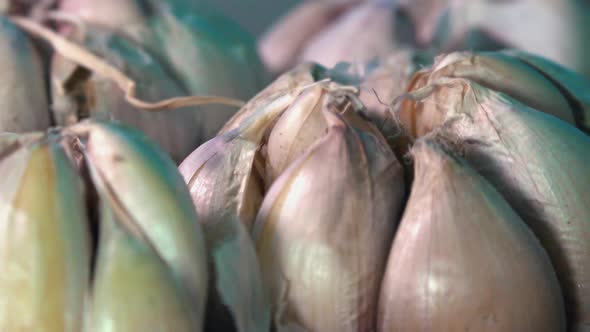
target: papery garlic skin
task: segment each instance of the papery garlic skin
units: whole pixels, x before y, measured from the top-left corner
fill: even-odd
[[[212,139],[198,148],[181,163],[179,170],[188,186],[200,221],[203,225],[208,248],[216,278],[213,282],[215,300],[226,307],[232,317],[223,320],[232,319],[238,331],[268,331],[271,321],[270,310],[262,282],[257,256],[249,234],[262,198],[263,188],[258,181],[254,163],[266,131],[300,93],[300,88],[286,91],[279,91],[258,104],[241,121],[237,120],[237,127]]]
[[[307,150],[307,148],[324,135],[327,128],[327,123],[322,112],[324,105],[325,99],[329,98],[327,90],[320,86],[316,86],[308,89],[301,94],[280,117],[275,125],[269,135],[267,146],[267,165],[266,170],[269,184],[279,177],[288,167],[292,163]]]
[[[416,179],[390,254],[386,273],[381,290],[378,331],[483,331],[520,331],[524,332],[543,331],[565,331],[566,323],[562,295],[553,269],[548,256],[533,234],[497,191],[463,161],[448,154],[431,139],[418,141],[412,150],[414,159]]]
[[[350,87],[335,83],[327,86],[320,84],[306,88],[281,115],[271,129],[266,141],[265,152],[265,184],[269,186],[294,162],[301,156],[317,141],[327,134],[328,124],[323,112],[333,107],[345,120],[350,126],[373,134],[379,139],[383,138],[382,134],[367,117],[367,111],[362,102],[357,96],[349,91]]]
[[[375,328],[377,296],[388,249],[402,205],[404,186],[401,166],[383,139],[353,128],[345,123],[341,116],[326,109],[324,113],[329,127],[327,134],[319,140],[281,175],[266,195],[255,224],[254,235],[266,285],[271,295],[276,328],[298,326],[306,330],[319,331],[368,331]]]
[[[406,90],[416,94],[418,89],[424,94],[432,93],[426,91],[441,90],[437,86],[441,82],[455,78],[467,79],[489,89],[506,94],[522,103],[574,125],[585,132],[590,134],[590,96],[586,91],[590,86],[590,82],[580,75],[544,58],[517,50],[508,50],[501,52],[456,52],[442,55],[436,58],[432,67],[421,70],[410,79]],[[402,106],[399,114],[401,121],[408,124],[407,128],[413,136],[421,136],[432,129],[432,122],[442,122],[441,116],[446,112],[447,105],[458,101],[449,101],[457,96],[439,92],[433,93],[428,102],[422,102],[420,97],[415,101],[405,99],[401,101]],[[437,96],[443,96],[439,101],[431,102]]]
[[[526,106],[502,93],[496,92],[464,79],[441,79],[422,90],[412,92],[420,103],[441,106],[436,108],[429,108],[431,112],[414,117],[415,122],[406,123],[420,130],[415,131],[419,137],[432,130],[436,130],[437,136],[463,157],[480,173],[495,186],[533,231],[549,254],[564,294],[569,323],[573,331],[585,331],[590,324],[590,217],[589,202],[590,174],[587,169],[590,162],[590,138],[581,131],[561,120]]]
[[[114,327],[123,331],[136,331],[146,328],[164,331],[172,329],[180,331],[192,331],[201,329],[203,325],[208,283],[207,256],[204,236],[187,189],[173,162],[141,133],[126,127],[107,122],[88,121],[73,126],[68,130],[82,138],[83,152],[101,203],[101,218],[103,223],[94,292],[87,331],[107,331]],[[135,264],[139,264],[138,270],[127,270]],[[150,304],[149,298],[161,303]],[[118,288],[127,285],[123,290]]]
[[[502,52],[480,52],[476,53],[464,52],[457,52],[438,57],[429,74],[427,82],[433,82],[442,77],[464,78],[496,91],[504,93],[534,108],[557,117],[572,124],[575,124],[574,114],[567,99],[553,82],[543,74],[518,58]]]
[[[86,294],[90,277],[90,249],[84,190],[75,168],[60,145],[59,138],[55,136],[44,137],[40,135],[28,142],[28,137],[12,138],[3,135],[0,139],[0,184],[2,188],[0,195],[0,260],[0,331],[23,331],[72,332],[81,331],[86,304]]]
[[[315,76],[318,72],[322,72],[326,69],[314,63],[305,63],[297,66],[281,75],[265,88],[250,100],[237,112],[228,120],[218,134],[221,135],[239,127],[262,105],[267,103],[269,98],[281,93],[286,94],[309,85],[317,81]]]

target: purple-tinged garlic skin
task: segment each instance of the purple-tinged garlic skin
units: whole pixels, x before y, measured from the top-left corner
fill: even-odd
[[[313,145],[275,181],[266,196],[258,214],[253,234],[264,277],[264,283],[271,297],[276,328],[298,328],[311,331],[370,331],[375,329],[378,295],[387,255],[401,209],[404,193],[404,181],[401,166],[383,139],[348,125],[342,117],[331,110],[324,110],[329,132]]]
[[[380,296],[378,332],[440,331],[547,332],[566,331],[565,311],[559,285],[548,256],[532,232],[495,189],[463,161],[446,153],[434,140],[425,139],[417,142],[412,151],[415,167],[415,182],[392,247]]]
[[[408,115],[405,126],[414,128],[413,133],[419,137],[434,131],[437,137],[465,159],[496,188],[533,231],[549,255],[556,272],[564,295],[569,324],[572,331],[586,331],[590,325],[590,208],[590,173],[587,168],[590,163],[590,137],[562,120],[529,107],[502,93],[497,92],[465,79],[447,78],[434,81],[422,89],[410,92],[427,111],[418,116],[409,108],[404,110]]]

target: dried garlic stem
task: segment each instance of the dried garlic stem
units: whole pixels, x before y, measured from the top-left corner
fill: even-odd
[[[135,107],[147,111],[152,111],[156,112],[174,109],[189,106],[193,106],[207,104],[218,104],[239,107],[243,106],[244,102],[234,99],[225,97],[213,96],[201,96],[179,97],[169,99],[153,103],[142,101],[135,96],[135,92],[136,83],[120,71],[84,48],[66,39],[45,27],[27,18],[12,16],[11,20],[14,24],[26,31],[48,42],[54,49],[54,50],[65,58],[91,70],[95,73],[102,75],[111,79],[124,91],[126,101]]]

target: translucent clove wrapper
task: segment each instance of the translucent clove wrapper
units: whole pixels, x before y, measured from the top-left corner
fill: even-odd
[[[220,135],[228,132],[241,126],[244,121],[245,121],[263,105],[267,103],[269,98],[278,93],[287,93],[290,91],[307,86],[315,82],[320,74],[324,72],[325,68],[316,64],[309,63],[299,65],[280,76],[254,97],[235,114],[223,127],[219,133]]]
[[[404,158],[407,152],[411,138],[407,132],[400,127],[398,116],[393,114],[392,107],[396,98],[405,92],[415,71],[418,69],[417,52],[405,49],[393,52],[386,56],[368,65],[366,71],[362,76],[359,97],[365,107],[364,113],[385,137],[392,148],[400,160]],[[406,176],[410,175],[406,172]]]
[[[255,224],[254,236],[266,286],[271,296],[276,327],[280,329],[297,327],[310,331],[372,331],[376,325],[378,292],[391,241],[402,206],[404,183],[401,166],[383,139],[364,131],[354,129],[336,113],[326,110],[325,114],[329,129],[327,134],[317,142],[282,174],[266,195]]]
[[[205,241],[188,191],[172,160],[157,148],[140,132],[107,122],[85,122],[69,129],[81,138],[82,150],[101,203],[101,231],[89,321],[89,331],[137,331],[142,330],[167,331],[192,331],[202,329],[207,291],[208,273]]]
[[[281,116],[270,132],[266,148],[267,152],[266,167],[266,176],[269,184],[275,181],[285,169],[298,158],[317,140],[321,138],[325,133],[328,126],[322,111],[325,102],[329,97],[329,92],[321,86],[315,86],[307,89],[297,98]]]
[[[408,50],[399,50],[388,54],[387,56],[380,58],[363,74],[362,81],[360,85],[360,98],[371,116],[378,118],[384,118],[389,116],[390,108],[395,98],[404,93],[412,75],[416,71],[417,66],[413,58],[415,52]]]
[[[90,276],[90,246],[83,186],[76,170],[61,145],[61,138],[51,135],[34,134],[23,136],[2,134],[0,141],[0,229],[0,331],[11,331],[77,332],[82,330],[86,293]]]
[[[126,221],[116,217],[116,213],[104,202],[101,211],[101,232],[98,259],[89,318],[87,325],[87,331],[108,331],[114,329],[118,331],[201,331],[203,324],[203,312],[196,312],[195,303],[187,297],[183,285],[169,268],[167,264],[150,242],[137,237],[123,226]],[[201,311],[204,304],[199,303]],[[206,264],[201,264],[204,270]]]
[[[590,173],[587,168],[590,163],[590,137],[569,124],[552,116],[528,107],[504,94],[486,88],[464,79],[446,79],[412,93],[416,103],[439,105],[436,116],[428,115],[414,116],[414,123],[407,123],[406,126],[427,127],[435,129],[437,137],[463,156],[471,165],[495,186],[533,231],[547,251],[555,268],[565,297],[568,322],[572,331],[586,331],[590,325],[590,208]]]
[[[148,112],[136,109],[125,100],[125,95],[113,81],[100,75],[94,75],[58,54],[53,57],[52,80],[53,110],[57,125],[69,125],[88,117],[102,120],[116,119],[141,130],[168,152],[176,162],[180,162],[200,144],[206,141],[207,123],[200,108],[193,107],[164,112]],[[94,53],[101,56],[109,63],[114,65],[131,77],[138,84],[137,93],[143,100],[154,102],[169,98],[188,95],[187,91],[168,71],[165,65],[140,46],[127,38],[110,31],[89,26],[83,43]]]
[[[44,82],[45,80],[40,55],[25,33],[21,31],[5,17],[0,17],[0,53],[2,60],[0,66],[2,74],[2,83],[0,87],[0,126],[0,132],[24,132],[47,129],[50,125],[50,114]]]
[[[415,75],[409,87],[410,91],[420,88],[441,78],[465,78],[491,89],[504,93],[533,108],[555,116],[588,131],[587,119],[590,115],[589,97],[585,89],[590,88],[590,82],[562,67],[552,62],[526,53],[506,52],[481,52],[477,53],[459,52],[438,57],[434,65],[430,68],[423,70]],[[429,105],[419,106],[417,107],[429,107]],[[401,116],[409,116],[405,112]],[[536,67],[533,63],[540,63]]]
[[[392,247],[380,295],[378,331],[504,331],[541,332],[566,331],[565,311],[562,296],[556,276],[547,254],[527,226],[494,188],[463,161],[447,153],[432,140],[419,140],[412,150],[415,168],[415,182]]]
[[[282,112],[290,105],[300,92],[298,88],[285,92],[280,92],[270,97],[248,116],[239,127],[216,137],[201,146],[184,160],[179,169],[189,187],[199,219],[203,226],[215,274],[214,286],[220,301],[225,305],[231,314],[238,331],[268,331],[270,323],[270,311],[263,290],[258,261],[249,232],[262,199],[263,187],[254,163],[265,132]]]
[[[313,144],[327,133],[328,123],[323,112],[327,109],[331,108],[340,113],[351,126],[371,133],[381,139],[382,135],[376,127],[362,115],[366,110],[359,99],[351,94],[347,94],[345,86],[335,84],[330,87],[321,85],[312,86],[304,90],[301,94],[278,119],[270,131],[265,148],[265,184],[269,186],[296,160],[306,152]]]

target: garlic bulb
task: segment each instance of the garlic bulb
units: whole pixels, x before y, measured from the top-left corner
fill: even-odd
[[[359,97],[362,101],[370,115],[379,118],[384,118],[389,116],[390,108],[396,97],[403,94],[406,90],[410,77],[416,71],[417,66],[413,58],[414,52],[406,49],[400,50],[389,53],[387,56],[379,58],[372,68],[368,68],[362,75],[362,80],[360,84],[360,92]]]
[[[442,77],[452,77],[468,79],[481,85],[507,94],[520,101],[537,109],[553,115],[573,124],[574,117],[567,99],[551,81],[534,68],[514,57],[500,52],[482,52],[478,53],[458,52],[437,58],[432,68],[422,72],[428,75],[428,83]],[[416,89],[417,85],[411,88]]]
[[[165,331],[201,331],[203,324],[208,276],[205,244],[190,196],[172,160],[139,132],[117,124],[92,120],[42,133],[0,135],[0,181],[3,189],[0,195],[0,225],[3,231],[0,240],[0,251],[2,275],[0,279],[0,329],[9,331],[22,330],[49,331],[96,331],[113,330],[128,332],[142,330]]]
[[[125,222],[120,216],[116,217],[112,208],[104,202],[101,211],[101,230],[99,256],[89,317],[86,326],[88,331],[106,331],[114,328],[118,331],[193,331],[202,329],[204,303],[196,303],[186,296],[184,285],[169,271],[166,263],[159,257],[159,253],[152,248],[150,241],[143,242],[130,234],[129,230],[120,225]],[[206,293],[201,293],[202,300]]]

